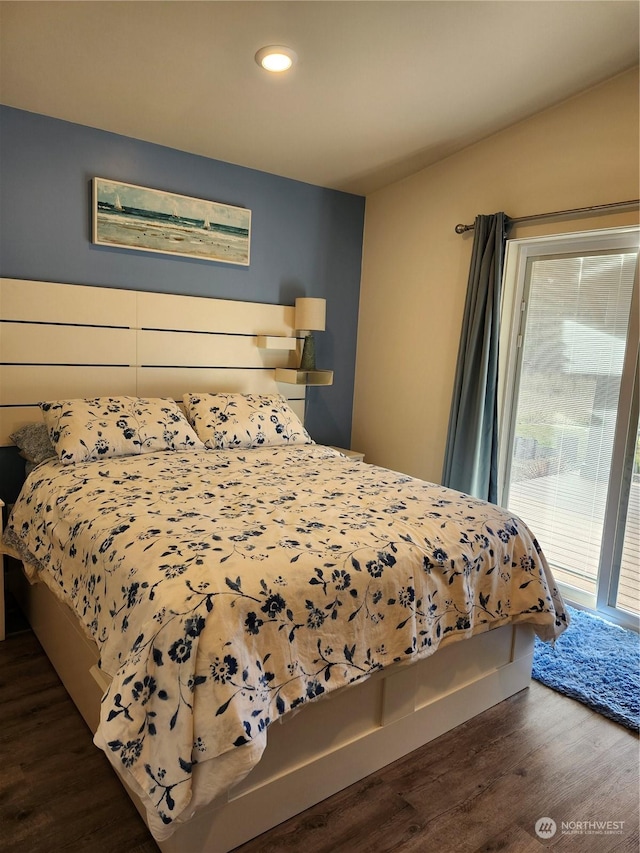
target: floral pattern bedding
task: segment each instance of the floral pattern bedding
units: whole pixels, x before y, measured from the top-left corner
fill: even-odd
[[[56,459],[41,463],[27,480],[8,525],[7,542],[29,552],[28,567],[71,604],[100,649],[101,667],[114,679],[103,700],[96,742],[145,801],[153,834],[161,840],[202,803],[223,795],[255,765],[264,749],[269,725],[287,712],[391,664],[430,655],[442,642],[461,639],[511,621],[529,621],[543,640],[552,641],[567,625],[564,607],[542,553],[524,523],[501,508],[407,476],[351,460],[326,446],[300,446],[240,450],[155,453],[62,466]]]

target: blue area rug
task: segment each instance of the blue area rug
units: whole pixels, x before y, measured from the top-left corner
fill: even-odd
[[[571,620],[569,626],[552,647],[536,638],[533,665],[533,678],[553,689],[583,703],[599,713],[635,731],[639,731],[640,719],[640,639],[637,633],[619,627],[587,612],[567,607]]]

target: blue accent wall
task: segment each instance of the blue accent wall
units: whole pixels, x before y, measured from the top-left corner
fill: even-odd
[[[348,447],[350,443],[365,198],[343,193],[48,117],[0,106],[0,275],[5,277],[145,290],[292,305],[297,295],[327,298],[327,332],[315,334],[318,367],[335,370],[333,386],[309,389],[306,425],[316,442]],[[93,245],[91,241],[91,181],[95,176],[248,208],[252,211],[251,263],[248,267]]]

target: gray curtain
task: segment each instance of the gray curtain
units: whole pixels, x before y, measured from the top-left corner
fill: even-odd
[[[503,212],[494,214],[477,216],[474,225],[474,239],[461,337],[452,400],[443,472],[443,484],[476,497],[496,503],[498,494],[497,471],[498,444],[497,423],[498,345],[504,251],[509,220]]]

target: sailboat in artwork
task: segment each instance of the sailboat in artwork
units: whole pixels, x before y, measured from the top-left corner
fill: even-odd
[[[119,195],[120,194],[116,194],[116,197],[114,205],[114,210],[118,212],[122,212],[124,210],[123,209]]]

